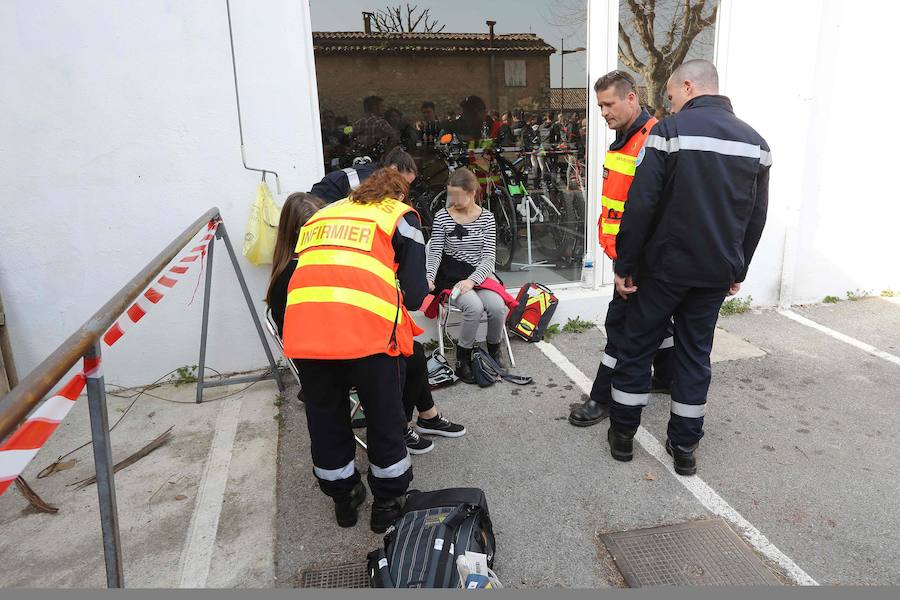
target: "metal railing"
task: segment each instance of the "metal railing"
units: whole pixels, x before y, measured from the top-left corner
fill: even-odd
[[[14,431],[80,359],[99,359],[101,355],[101,338],[116,321],[190,241],[212,221],[219,221],[215,236],[208,244],[201,340],[197,384],[197,402],[201,402],[203,388],[274,378],[282,392],[283,384],[278,375],[275,362],[224,224],[220,219],[219,209],[213,206],[179,235],[76,331],[0,400],[0,442]],[[204,374],[214,243],[221,238],[227,251],[270,366],[270,371],[261,376],[234,378],[205,383]],[[99,502],[108,587],[124,587],[124,582],[111,448],[104,379],[101,371],[98,377],[87,377],[87,393]]]

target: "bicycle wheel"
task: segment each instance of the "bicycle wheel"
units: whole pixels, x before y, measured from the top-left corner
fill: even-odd
[[[497,271],[510,271],[517,241],[516,230],[517,226],[513,203],[512,199],[504,189],[497,187],[489,199],[488,208],[495,217],[497,232],[495,266]]]
[[[574,227],[575,223],[574,208],[570,195],[554,186],[543,193],[539,194],[536,200],[544,216],[544,221],[538,226],[532,226],[538,230],[537,242],[549,260],[571,259],[575,232]]]

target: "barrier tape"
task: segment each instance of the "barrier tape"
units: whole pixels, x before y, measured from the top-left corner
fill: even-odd
[[[84,389],[88,378],[101,378],[103,373],[99,357],[83,360],[83,370],[74,376],[61,388],[34,411],[0,447],[0,497],[23,471],[71,410]],[[156,287],[151,286],[141,295],[150,305],[141,300],[136,301],[102,337],[105,344],[111,346],[121,339],[127,329],[145,316],[151,306],[162,300],[165,294]],[[207,246],[214,236],[220,220],[212,220],[207,226],[206,233],[200,243],[183,256],[155,283],[171,289],[193,264],[202,263],[207,251]]]
[[[212,220],[207,226],[207,232],[201,240],[200,244],[191,249],[188,253],[184,255],[157,280],[155,286],[151,285],[142,295],[141,299],[136,300],[103,336],[103,342],[110,347],[123,337],[126,331],[144,317],[152,305],[157,304],[166,294],[164,288],[172,289],[184,275],[188,273],[190,267],[198,262],[202,263],[206,255],[208,245],[214,236],[220,220]]]

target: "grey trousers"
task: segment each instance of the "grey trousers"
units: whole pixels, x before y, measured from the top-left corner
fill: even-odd
[[[463,312],[463,321],[458,342],[460,347],[472,349],[475,343],[478,327],[485,311],[488,318],[486,341],[495,345],[501,342],[507,309],[501,297],[493,291],[476,289],[461,295],[451,303]]]

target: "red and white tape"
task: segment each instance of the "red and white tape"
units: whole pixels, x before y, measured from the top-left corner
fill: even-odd
[[[73,407],[86,384],[87,378],[103,377],[99,358],[84,359],[84,370],[76,375],[66,384],[29,416],[26,420],[0,447],[0,495],[2,495],[25,468]]]
[[[0,496],[4,493],[22,472],[50,437],[72,408],[85,387],[87,379],[103,377],[99,358],[89,359],[85,358],[82,372],[77,374],[64,386],[38,407],[0,447]],[[206,232],[199,244],[184,255],[156,282],[157,286],[150,286],[142,295],[143,299],[135,302],[101,338],[107,346],[111,346],[119,340],[131,325],[138,322],[147,312],[150,306],[157,304],[165,295],[158,286],[171,289],[194,263],[201,263],[220,221],[215,219],[208,224]],[[143,298],[150,303],[145,305]]]
[[[161,301],[167,290],[173,288],[176,284],[189,270],[194,264],[201,263],[206,254],[209,242],[213,239],[220,220],[212,220],[207,226],[207,232],[200,241],[200,243],[184,255],[157,280],[155,285],[151,285],[127,310],[105,334],[102,339],[107,346],[111,346],[119,340],[131,326],[141,320],[149,310],[151,306]]]

